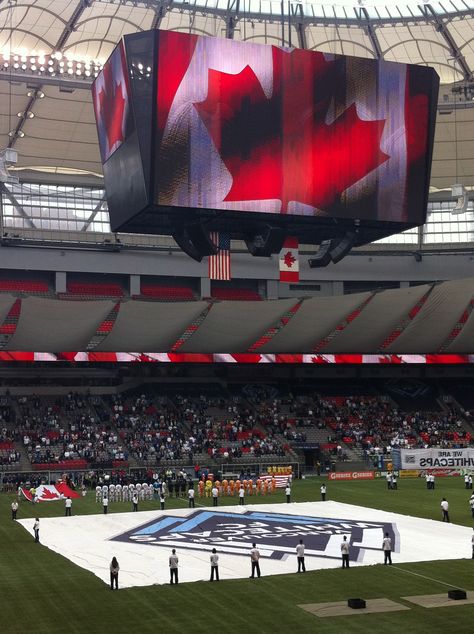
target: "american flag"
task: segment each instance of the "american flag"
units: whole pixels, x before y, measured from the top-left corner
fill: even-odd
[[[211,232],[210,237],[214,244],[218,246],[218,254],[209,256],[209,278],[216,280],[231,280],[230,253],[230,238],[229,234],[222,232]]]

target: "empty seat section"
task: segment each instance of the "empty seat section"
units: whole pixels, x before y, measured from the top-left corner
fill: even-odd
[[[251,289],[237,288],[214,288],[212,291],[212,298],[220,300],[241,301],[258,301],[262,299],[260,295],[255,291]]]
[[[141,295],[143,298],[169,301],[191,301],[195,299],[193,291],[191,288],[184,286],[172,286],[156,284],[142,284],[141,289]]]

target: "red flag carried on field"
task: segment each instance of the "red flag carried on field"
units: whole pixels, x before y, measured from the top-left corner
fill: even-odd
[[[210,236],[212,241],[218,248],[217,254],[209,256],[209,278],[216,280],[231,280],[230,255],[230,238],[229,234],[222,232],[211,232]]]
[[[279,257],[280,282],[299,282],[299,262],[298,241],[298,237],[287,237],[285,241]]]
[[[38,502],[63,500],[67,497],[78,498],[81,496],[64,483],[60,482],[55,485],[41,485],[35,489],[35,496]],[[26,499],[33,502],[33,496],[30,490],[24,488],[20,489]]]

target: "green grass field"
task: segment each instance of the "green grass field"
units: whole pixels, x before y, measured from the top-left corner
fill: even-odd
[[[413,633],[450,631],[460,633],[474,632],[474,605],[429,609],[409,605],[412,609],[404,612],[320,619],[303,611],[297,604],[344,600],[352,596],[360,596],[367,599],[385,597],[400,601],[401,596],[448,592],[446,584],[474,591],[474,559],[396,565],[391,567],[383,565],[309,572],[305,575],[287,575],[263,577],[259,580],[231,580],[211,585],[205,582],[128,589],[112,592],[95,576],[33,541],[23,527],[10,520],[10,505],[13,495],[1,494],[0,500],[0,633],[119,633],[174,632],[211,633],[314,632],[329,633],[356,632],[394,632]],[[426,491],[424,480],[399,480],[399,491],[387,491],[384,481],[328,482],[328,499],[437,520],[441,519],[439,504],[443,496],[449,500],[452,522],[468,526],[474,525],[468,503],[469,493],[459,478],[437,478],[436,491]],[[48,517],[64,514],[62,502],[33,505],[23,501],[17,517]],[[295,482],[292,493],[294,502],[319,500],[319,479],[312,478]],[[86,498],[74,501],[74,514],[92,514],[101,510],[90,492]],[[280,491],[273,496],[251,499],[252,503],[284,502],[284,494]],[[111,503],[109,513],[129,511],[131,503]],[[168,500],[167,508],[181,508],[187,504],[179,500]],[[158,508],[155,502],[140,502],[140,511]],[[468,552],[465,544],[459,544],[461,554]],[[229,498],[229,504],[236,504],[238,500]]]

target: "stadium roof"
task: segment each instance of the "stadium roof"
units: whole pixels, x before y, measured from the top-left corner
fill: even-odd
[[[357,1],[341,0],[326,5],[320,2],[288,3],[259,0],[17,0],[14,4],[0,1],[0,80],[0,108],[0,148],[12,144],[19,152],[19,168],[23,179],[34,177],[57,183],[60,174],[65,182],[100,183],[102,174],[90,93],[91,81],[123,35],[153,28],[169,29],[257,42],[298,46],[327,52],[385,59],[434,66],[444,84],[460,83],[462,107],[454,109],[447,101],[438,120],[431,187],[438,189],[450,187],[455,181],[474,187],[474,107],[473,71],[474,67],[474,0],[456,0],[428,3],[399,3],[388,0]],[[445,89],[449,101],[454,96]]]
[[[55,353],[67,351],[182,353],[335,354],[465,354],[471,350],[474,331],[474,278],[405,288],[321,298],[273,300],[259,302],[239,301],[210,302],[206,301],[165,303],[134,300],[114,301],[77,301],[36,297],[17,298],[11,295],[0,295],[0,351],[13,351]]]

